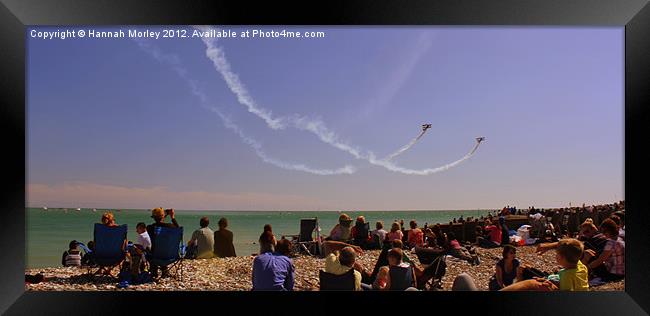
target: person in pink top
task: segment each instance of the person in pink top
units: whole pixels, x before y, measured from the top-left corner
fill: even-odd
[[[410,247],[421,246],[424,244],[424,234],[421,229],[417,227],[417,224],[415,220],[411,220],[409,224],[410,224],[410,228],[411,228],[408,233],[408,240],[407,242]]]
[[[501,228],[497,227],[498,226],[493,225],[489,219],[485,220],[485,221],[485,226],[483,230],[486,234],[488,238],[481,236],[477,236],[476,244],[481,247],[486,248],[495,248],[501,246],[502,232]]]
[[[387,241],[391,242],[396,239],[400,240],[401,241],[403,237],[403,233],[402,233],[400,225],[398,222],[394,222],[391,227],[391,231],[386,235]]]

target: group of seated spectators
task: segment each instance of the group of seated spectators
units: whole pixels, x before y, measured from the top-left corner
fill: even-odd
[[[154,222],[148,225],[143,222],[137,223],[135,228],[137,235],[136,240],[131,242],[125,239],[122,248],[125,253],[132,276],[142,272],[147,262],[146,258],[155,243],[155,227],[180,227],[175,217],[175,209],[164,209],[159,207],[151,210],[151,217]],[[221,218],[218,223],[219,229],[213,232],[209,227],[209,221],[208,217],[202,217],[199,222],[200,228],[194,231],[187,245],[186,259],[221,257],[232,257],[236,256],[233,240],[233,233],[227,229],[228,223],[227,218]],[[62,254],[62,266],[94,266],[93,258],[94,241],[88,241],[85,253],[79,248],[85,245],[73,239],[69,245],[69,249]],[[118,226],[112,212],[104,212],[101,218],[101,224],[110,227]],[[159,267],[150,263],[149,270],[154,278],[158,275],[158,269],[162,270],[162,275],[167,277],[168,273],[166,267]],[[170,217],[170,222],[165,222],[166,217]],[[132,243],[132,247],[127,246]]]

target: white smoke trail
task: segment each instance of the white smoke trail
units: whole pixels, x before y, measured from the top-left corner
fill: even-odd
[[[446,170],[457,165],[470,158],[478,147],[479,143],[470,153],[458,160],[440,167],[417,170],[400,167],[389,161],[413,146],[424,133],[385,159],[376,159],[374,153],[370,152],[364,153],[359,149],[344,142],[340,141],[336,133],[330,131],[322,121],[308,118],[297,114],[287,117],[273,118],[271,111],[259,107],[254,101],[243,83],[239,80],[239,76],[233,72],[222,48],[216,46],[216,37],[202,36],[201,38],[206,47],[206,55],[212,62],[215,68],[221,75],[229,88],[236,96],[239,102],[250,112],[264,120],[269,128],[276,130],[286,128],[287,124],[291,124],[294,128],[311,132],[323,142],[338,149],[348,153],[358,159],[364,160],[371,164],[383,167],[390,171],[413,175],[426,175]],[[209,26],[195,26],[196,29],[202,32],[212,32],[217,30]]]
[[[377,160],[372,153],[370,154],[369,161],[372,164],[376,165],[381,166],[391,171],[398,172],[409,175],[428,175],[436,173],[447,170],[458,165],[468,159],[472,157],[480,145],[480,142],[477,143],[470,152],[460,159],[442,166],[434,168],[429,168],[417,170],[413,169],[410,169],[398,166],[391,162],[385,159]]]
[[[389,161],[393,159],[399,155],[403,153],[409,149],[426,133],[426,129],[424,129],[419,135],[410,142],[387,157],[383,160]]]
[[[151,45],[147,42],[136,38],[135,41],[143,51],[147,52],[159,62],[170,66],[188,85],[192,94],[198,98],[202,107],[215,113],[218,115],[225,127],[235,132],[242,140],[246,144],[253,148],[257,156],[265,162],[286,170],[290,170],[301,171],[318,175],[352,174],[356,172],[356,167],[349,165],[336,169],[318,169],[312,168],[303,164],[294,164],[275,159],[269,156],[263,151],[260,143],[254,139],[248,136],[216,107],[208,105],[208,99],[204,92],[200,89],[196,81],[189,78],[187,69],[183,67],[178,57],[174,55],[164,54],[158,47]]]

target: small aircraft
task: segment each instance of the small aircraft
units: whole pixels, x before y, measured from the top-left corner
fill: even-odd
[[[433,124],[422,124],[422,130],[425,131],[433,126],[431,125]]]
[[[485,140],[485,137],[477,137],[476,139],[478,143],[480,143]]]

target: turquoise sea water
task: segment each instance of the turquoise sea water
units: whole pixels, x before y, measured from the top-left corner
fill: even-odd
[[[59,266],[62,252],[67,249],[68,244],[72,239],[86,243],[92,239],[93,224],[99,222],[104,208],[95,212],[90,209],[69,209],[65,211],[61,209],[50,209],[46,211],[40,208],[26,208],[26,268],[51,267]],[[229,222],[229,228],[233,231],[236,251],[238,256],[248,255],[258,252],[259,246],[255,244],[265,224],[271,224],[275,235],[279,238],[281,235],[298,234],[300,218],[318,217],[322,235],[328,235],[333,226],[338,222],[339,212],[319,211],[287,212],[283,211],[194,211],[176,210],[176,218],[180,225],[184,227],[184,242],[189,239],[193,231],[199,227],[199,219],[204,216],[209,216],[210,226],[215,231],[219,218],[226,217]],[[388,229],[393,221],[403,219],[406,224],[414,218],[421,227],[426,223],[447,223],[454,218],[485,215],[489,212],[485,210],[460,210],[456,211],[389,211],[347,212],[353,219],[360,215],[364,215],[367,221],[370,221],[372,230],[376,221],[382,221]],[[129,224],[128,240],[135,240],[135,227],[138,222],[152,223],[148,210],[123,210],[114,213],[117,224]]]

